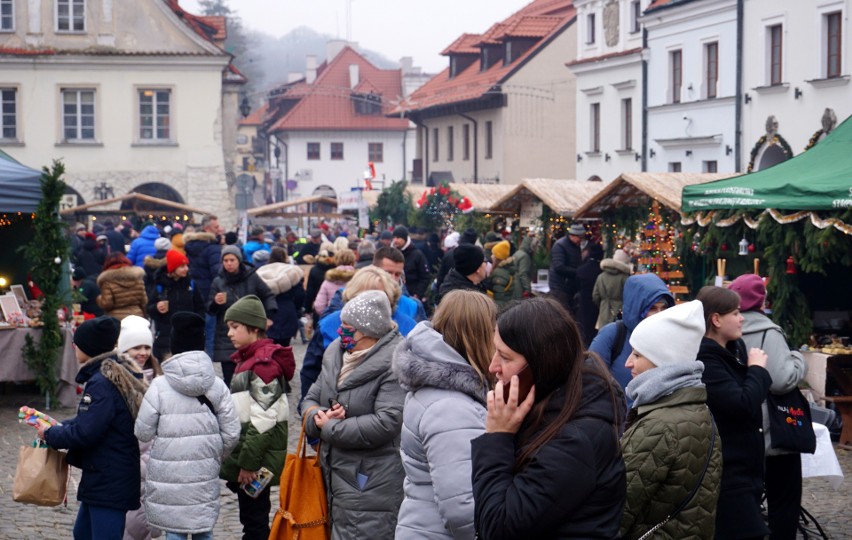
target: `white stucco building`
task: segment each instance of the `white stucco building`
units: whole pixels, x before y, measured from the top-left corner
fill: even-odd
[[[575,59],[576,39],[575,10],[570,0],[535,0],[505,20],[495,23],[483,34],[463,34],[441,53],[448,58],[448,67],[416,91],[394,111],[411,119],[417,126],[417,161],[415,165],[414,182],[434,185],[443,181],[473,183],[517,183],[526,177],[575,178],[575,126],[574,119],[576,87],[574,75],[565,68],[565,63]]]
[[[738,168],[735,162],[736,138],[737,52],[737,0],[656,0],[645,11],[641,20],[647,31],[647,170],[677,172],[735,172]]]
[[[418,72],[405,60],[401,69],[380,69],[369,62],[352,45],[338,41],[329,42],[328,60],[317,66],[315,57],[309,57],[305,77],[269,92],[262,129],[270,146],[269,168],[275,175],[287,180],[283,196],[288,199],[318,195],[333,197],[354,187],[363,187],[365,172],[372,162],[376,175],[372,182],[375,189],[410,176],[414,152],[413,128],[407,119],[385,115],[403,96],[406,71]],[[279,150],[279,159],[273,157],[276,146]]]
[[[577,152],[577,179],[598,179],[610,181],[622,173],[642,170],[643,144],[642,136],[644,97],[642,11],[649,6],[651,0],[574,0],[577,11],[577,60],[568,64],[577,79],[576,128]]]
[[[0,95],[3,101],[1,148],[20,161],[36,168],[62,158],[66,167],[65,180],[77,195],[79,204],[104,198],[105,194],[121,195],[134,190],[194,205],[228,218],[233,207],[226,179],[226,155],[231,155],[236,139],[238,92],[245,80],[230,64],[231,57],[221,49],[226,33],[224,17],[197,17],[182,10],[176,0],[35,0],[3,2],[0,32]]]
[[[852,113],[852,87],[850,83],[852,43],[848,35],[851,0],[828,0],[820,2],[804,2],[793,0],[750,0],[744,3],[743,23],[745,28],[743,47],[743,152],[741,170],[746,170],[751,163],[755,171],[792,157],[786,147],[795,155],[801,153],[814,136],[817,142],[821,136],[818,131],[824,129],[821,121],[827,109],[832,109],[839,124]],[[770,137],[760,145],[760,140],[767,131],[767,118],[773,115],[778,123],[778,141],[774,144]]]

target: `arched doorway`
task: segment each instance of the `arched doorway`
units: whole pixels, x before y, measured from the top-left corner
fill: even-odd
[[[759,164],[756,170],[761,170],[766,169],[787,160],[790,157],[780,145],[775,144],[766,147],[759,161]]]
[[[155,182],[138,185],[131,192],[142,194],[161,199],[184,204],[184,201],[180,194],[173,188],[165,184]],[[175,212],[174,208],[160,205],[156,203],[134,199],[129,199],[122,202],[120,211],[125,211],[148,212],[152,214],[165,214],[170,215]]]
[[[326,185],[321,185],[316,188],[312,191],[312,196],[317,196],[333,198],[337,198],[335,189],[330,186]]]

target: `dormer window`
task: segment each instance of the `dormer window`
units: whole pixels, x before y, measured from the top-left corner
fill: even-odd
[[[466,54],[463,55],[459,54],[452,54],[450,57],[450,78],[454,78],[470,66],[476,59],[476,55]]]
[[[486,45],[481,47],[481,71],[487,70],[499,61],[501,61],[503,56],[502,45]]]
[[[538,40],[537,39],[521,38],[512,38],[504,40],[504,65],[509,65],[525,54]]]
[[[367,93],[361,93],[353,92],[351,95],[351,99],[353,103],[355,112],[356,114],[363,115],[377,116],[382,114],[382,99],[380,95],[373,92]]]

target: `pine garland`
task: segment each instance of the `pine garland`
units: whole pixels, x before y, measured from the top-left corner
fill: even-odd
[[[28,334],[23,351],[26,364],[36,378],[36,383],[40,391],[47,396],[48,404],[54,402],[57,396],[58,364],[59,355],[62,348],[62,331],[60,327],[57,312],[63,303],[60,297],[63,264],[67,261],[69,248],[58,213],[60,200],[65,190],[66,185],[61,179],[65,169],[61,161],[54,160],[51,170],[44,166],[41,178],[42,199],[39,203],[33,223],[35,237],[30,244],[21,248],[25,257],[30,263],[33,280],[43,292],[42,307],[42,335],[38,345]]]

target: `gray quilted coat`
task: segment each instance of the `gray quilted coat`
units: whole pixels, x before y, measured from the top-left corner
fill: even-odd
[[[220,486],[219,471],[223,457],[229,454],[240,438],[240,423],[232,402],[230,391],[221,379],[215,376],[210,358],[202,351],[190,351],[173,356],[162,364],[164,375],[154,379],[146,393],[135,424],[135,435],[141,442],[154,440],[147,468],[145,507],[149,524],[166,531],[182,533],[199,533],[213,530],[218,516]],[[212,406],[213,411],[199,400],[197,396],[205,396]]]
[[[405,395],[391,369],[392,356],[402,337],[396,329],[379,340],[339,387],[337,381],[343,363],[339,338],[331,343],[325,352],[320,376],[310,389],[302,405],[303,412],[317,405],[327,410],[329,398],[334,398],[347,410],[345,419],[331,419],[320,431],[310,413],[305,428],[310,437],[321,438],[321,460],[332,521],[332,540],[393,539],[399,507],[403,497],[402,486],[404,475],[399,450],[399,441]]]
[[[396,351],[393,369],[403,388],[408,391],[404,407],[401,440],[401,454],[406,476],[403,486],[405,497],[399,512],[395,540],[418,539],[473,539],[475,535],[474,522],[474,504],[471,481],[471,440],[484,433],[486,412],[485,401],[487,389],[474,369],[433,329],[430,322],[420,322]]]
[[[712,419],[706,404],[706,389],[701,386],[681,389],[652,403],[642,405],[630,412],[629,425],[622,438],[623,455],[627,472],[627,499],[619,532],[625,540],[635,540],[661,521],[682,502],[698,482],[705,463],[712,433],[711,425]],[[713,539],[715,530],[715,513],[722,471],[721,450],[722,440],[717,431],[715,444],[707,472],[696,495],[682,511],[652,536],[656,539],[673,540],[688,539]]]

